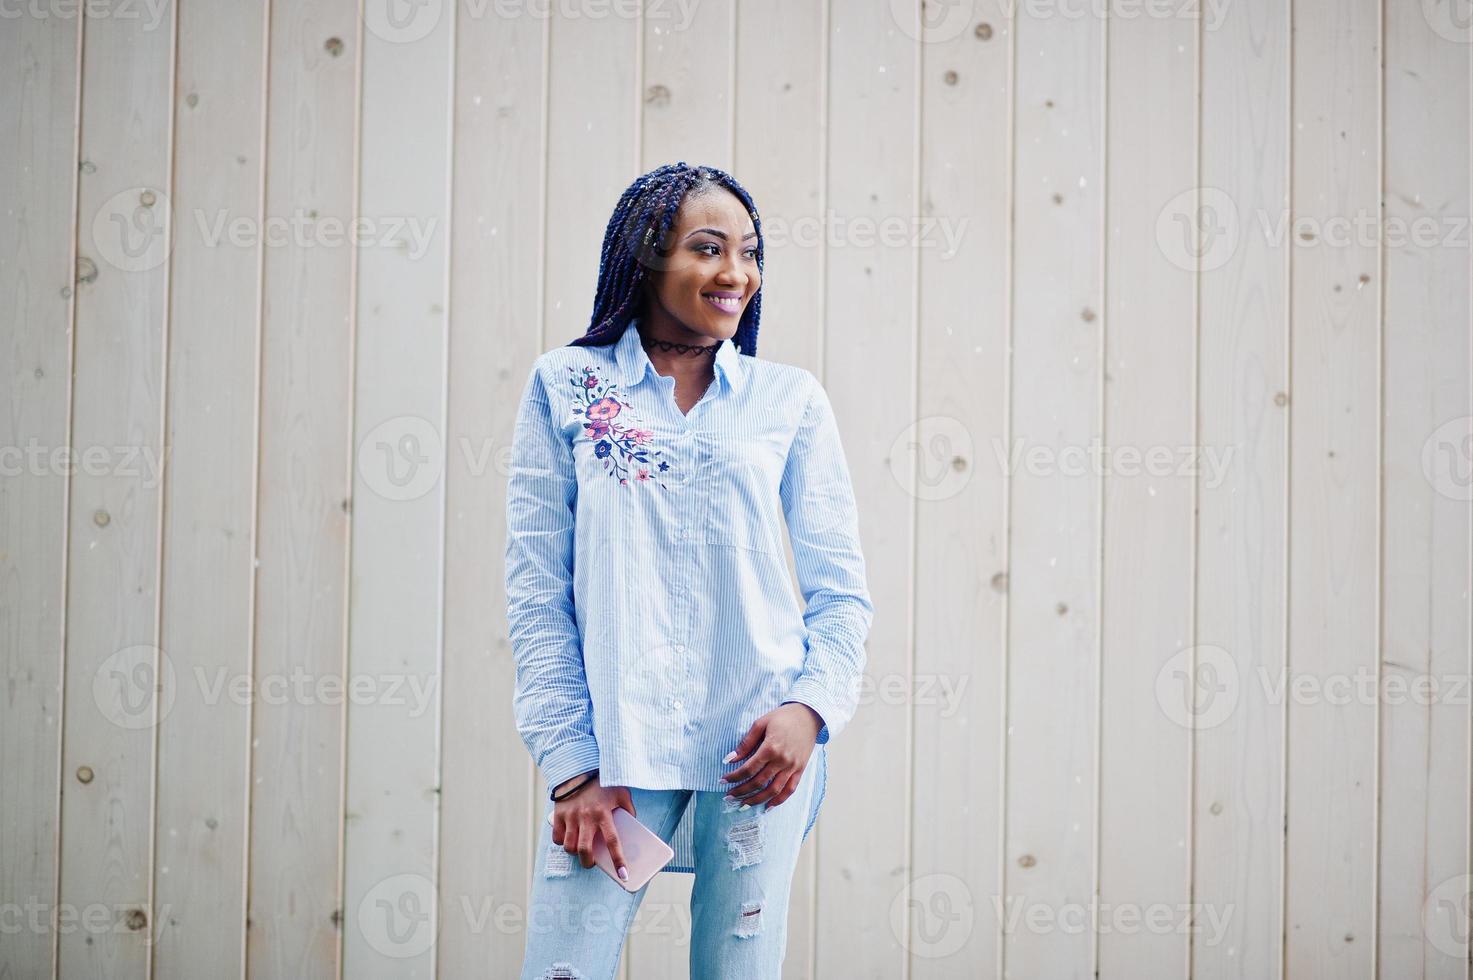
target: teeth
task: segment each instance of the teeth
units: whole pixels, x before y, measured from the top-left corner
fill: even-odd
[[[712,296],[706,297],[726,309],[736,309],[740,304],[740,300],[733,298],[724,298]]]

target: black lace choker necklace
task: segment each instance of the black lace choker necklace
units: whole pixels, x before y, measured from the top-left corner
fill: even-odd
[[[682,354],[689,353],[715,353],[721,345],[722,341],[706,346],[690,345],[649,338],[641,334],[640,338],[643,347],[647,350],[652,346],[656,346],[665,351],[674,351]]]

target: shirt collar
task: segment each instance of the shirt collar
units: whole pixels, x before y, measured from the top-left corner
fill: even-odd
[[[615,357],[625,389],[630,388],[640,383],[648,372],[654,372],[652,363],[642,345],[637,328],[638,319],[632,319],[615,347]],[[715,373],[718,378],[723,378],[729,390],[740,391],[745,380],[746,367],[742,356],[731,340],[723,340],[715,355]]]

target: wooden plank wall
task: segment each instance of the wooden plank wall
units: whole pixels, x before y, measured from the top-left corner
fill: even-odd
[[[585,330],[606,216],[629,179],[677,158],[727,168],[754,194],[768,238],[762,355],[815,371],[831,392],[858,492],[875,617],[861,714],[832,749],[827,804],[794,878],[785,976],[1469,980],[1473,857],[1473,297],[1469,219],[1473,140],[1473,22],[1466,1],[1236,0],[1232,2],[632,0],[554,4],[377,0],[43,3],[0,9],[0,331],[0,808],[0,976],[515,976],[543,787],[511,723],[513,671],[501,593],[506,452],[525,365]],[[661,875],[632,924],[620,977],[688,977],[690,876]]]

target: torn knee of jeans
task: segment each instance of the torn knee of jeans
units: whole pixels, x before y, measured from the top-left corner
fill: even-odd
[[[572,874],[572,855],[560,845],[554,843],[550,845],[545,860],[545,868],[544,873],[546,878],[566,877]]]
[[[754,819],[734,824],[728,829],[726,837],[728,850],[732,856],[731,867],[735,869],[756,863],[762,859],[764,843],[764,825],[759,819]]]
[[[761,932],[762,918],[762,903],[758,901],[747,901],[742,903],[734,934],[740,938],[749,938],[757,935]]]
[[[571,964],[566,962],[552,964],[543,975],[543,980],[583,980],[583,974],[575,970]]]

